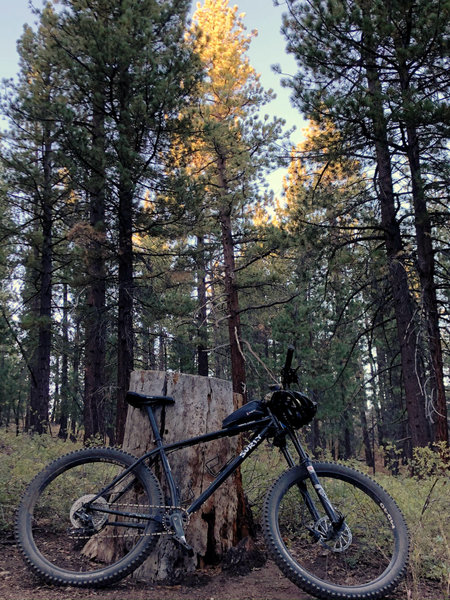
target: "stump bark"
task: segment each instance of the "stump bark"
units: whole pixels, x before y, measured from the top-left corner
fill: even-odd
[[[170,580],[175,581],[194,571],[199,566],[219,562],[226,552],[249,533],[245,525],[245,505],[240,472],[233,474],[191,518],[186,530],[187,541],[194,549],[194,556],[190,556],[168,536],[161,536],[154,551],[134,575],[138,578],[154,581]],[[242,396],[233,393],[231,382],[205,377],[157,371],[136,371],[131,374],[130,390],[150,395],[167,395],[175,398],[175,404],[154,410],[165,444],[221,429],[223,419],[242,404]],[[172,453],[169,458],[175,480],[179,487],[183,505],[189,506],[193,499],[199,496],[214,478],[211,472],[217,472],[240,449],[240,438],[235,437],[218,440]],[[147,415],[138,409],[129,406],[125,429],[123,449],[138,456],[154,447]],[[156,471],[164,491],[167,485]]]

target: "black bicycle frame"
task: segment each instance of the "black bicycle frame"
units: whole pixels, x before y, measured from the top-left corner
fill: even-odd
[[[233,426],[206,434],[167,445],[164,445],[156,422],[152,407],[146,406],[147,411],[157,447],[143,456],[141,460],[151,459],[159,454],[169,487],[172,500],[174,506],[179,506],[180,502],[179,496],[166,455],[166,451],[174,451],[201,443],[211,441],[225,437],[232,437],[244,432],[254,430],[255,434],[249,442],[236,457],[226,464],[207,488],[187,509],[188,515],[196,512],[203,504],[263,441],[276,431],[279,432],[278,442],[275,442],[283,454],[289,466],[294,467],[295,463],[287,447],[285,439],[287,433],[290,437],[312,484],[326,513],[333,524],[342,524],[341,518],[334,509],[318,479],[311,460],[301,445],[295,433],[280,424],[276,418],[271,415],[260,420]],[[304,484],[301,484],[299,489],[310,512],[316,522],[319,518],[319,514]]]
[[[159,456],[169,489],[172,507],[181,508],[181,501],[166,453],[226,437],[232,437],[248,431],[254,431],[254,435],[240,453],[224,466],[211,483],[204,491],[186,510],[189,515],[197,511],[204,503],[243,462],[252,453],[269,437],[274,436],[274,445],[280,448],[290,468],[296,465],[286,445],[286,436],[289,435],[300,458],[300,464],[304,467],[322,505],[331,522],[339,527],[342,525],[342,518],[334,509],[318,479],[311,460],[301,445],[294,431],[280,424],[276,417],[269,415],[259,420],[232,426],[209,433],[164,445],[155,417],[152,406],[145,405],[154,437],[156,447],[139,458],[112,481],[86,504],[91,506],[100,497],[110,490],[139,464],[146,461],[152,462]],[[319,514],[305,484],[301,483],[298,487],[315,522],[319,519]],[[101,508],[97,511],[126,516],[138,516],[145,519],[145,515],[135,515]],[[138,529],[143,526],[137,525]]]
[[[180,499],[167,457],[166,452],[174,451],[225,437],[232,437],[244,432],[254,430],[255,434],[248,444],[221,470],[212,482],[204,491],[187,509],[188,514],[195,513],[216,490],[269,435],[275,424],[272,415],[260,420],[233,426],[170,444],[164,446],[155,418],[152,407],[146,406],[147,412],[155,439],[156,448],[147,453],[139,461],[152,460],[156,455],[160,458],[169,488],[172,502],[174,506],[180,506]]]

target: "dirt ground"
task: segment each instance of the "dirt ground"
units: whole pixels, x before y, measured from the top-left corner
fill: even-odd
[[[130,576],[119,583],[104,589],[80,589],[68,587],[59,587],[47,585],[35,577],[24,564],[12,538],[0,539],[0,600],[73,600],[77,599],[96,600],[270,600],[313,600],[310,596],[286,579],[271,561],[245,575],[239,576],[214,568],[198,571],[196,575],[181,585],[153,585],[135,581]],[[445,596],[438,589],[423,585],[413,596],[405,583],[390,598],[394,600],[408,600],[415,598],[422,600],[444,600]]]

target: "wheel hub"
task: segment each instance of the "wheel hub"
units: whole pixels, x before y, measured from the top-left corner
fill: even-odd
[[[93,494],[89,494],[81,497],[75,501],[70,510],[70,520],[73,526],[78,529],[89,527],[92,527],[95,531],[99,531],[107,521],[108,517],[107,513],[98,512],[96,508],[100,509],[109,507],[107,501],[102,497],[95,498],[97,496]],[[90,506],[85,506],[90,502],[95,499],[95,502]]]

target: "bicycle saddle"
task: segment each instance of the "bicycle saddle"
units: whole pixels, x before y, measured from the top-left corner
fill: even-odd
[[[174,398],[169,396],[149,396],[141,393],[128,391],[126,395],[126,399],[127,403],[136,408],[141,408],[147,406],[173,405],[175,402]]]

